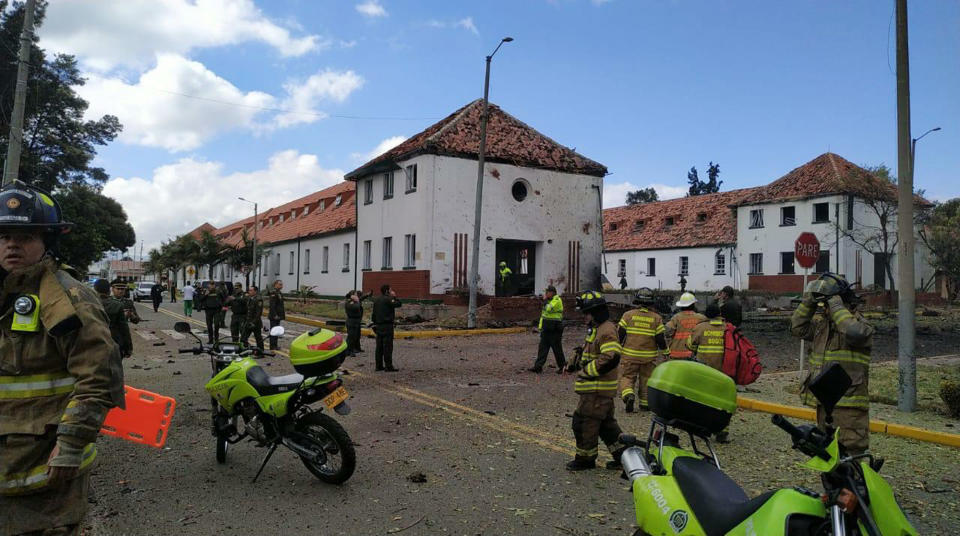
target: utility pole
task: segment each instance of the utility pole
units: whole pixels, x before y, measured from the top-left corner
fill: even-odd
[[[18,55],[18,66],[16,86],[8,142],[8,148],[2,184],[5,185],[18,178],[23,135],[23,125],[30,56],[32,42],[35,5],[35,0],[27,0],[24,13],[24,21],[20,39],[20,47]]]
[[[896,44],[898,172],[898,212],[897,221],[899,238],[898,255],[898,282],[899,288],[898,311],[898,354],[899,376],[898,410],[911,413],[916,410],[915,315],[915,286],[913,208],[913,172],[910,103],[907,0],[896,0]]]
[[[504,37],[490,56],[486,56],[486,62],[483,103],[479,151],[478,156],[478,174],[476,190],[473,241],[469,287],[469,299],[468,306],[467,327],[471,329],[476,328],[477,314],[477,298],[479,273],[479,260],[481,225],[483,181],[488,113],[488,102],[491,60],[503,43],[512,41],[513,37]]]

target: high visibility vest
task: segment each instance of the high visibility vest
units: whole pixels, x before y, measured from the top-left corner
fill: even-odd
[[[500,280],[501,278],[501,283],[505,283],[510,275],[512,274],[512,271],[508,268],[510,267],[504,267],[499,270]]]
[[[559,296],[555,295],[544,305],[538,326],[538,329],[542,330],[544,321],[563,321],[563,303]]]

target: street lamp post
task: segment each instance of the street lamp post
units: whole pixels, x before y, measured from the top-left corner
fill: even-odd
[[[253,283],[259,287],[259,279],[257,276],[257,239],[258,217],[258,204],[238,196],[239,200],[254,204],[255,218],[254,216],[253,229],[254,229],[253,238],[251,257],[252,262],[250,271]]]
[[[484,87],[483,106],[481,121],[481,133],[478,157],[478,174],[476,191],[471,272],[469,284],[469,298],[467,328],[475,328],[477,317],[477,301],[481,221],[484,166],[489,100],[488,102],[491,60],[503,43],[514,41],[512,37],[504,37],[494,51],[486,57],[486,63]]]

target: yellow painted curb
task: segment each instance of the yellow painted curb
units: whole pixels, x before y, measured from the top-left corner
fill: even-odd
[[[954,434],[929,430],[910,426],[897,424],[879,420],[870,420],[870,431],[889,435],[960,448],[960,434]],[[738,397],[737,402],[739,407],[750,410],[783,415],[812,421],[816,421],[816,412],[809,408],[792,406],[742,397]]]
[[[520,327],[511,327],[509,328],[491,328],[456,330],[433,330],[411,331],[395,331],[394,338],[431,338],[453,336],[468,336],[494,334],[509,334],[526,332],[528,328]],[[287,315],[286,320],[296,323],[317,327],[323,327],[336,330],[343,330],[345,326],[341,325],[329,326],[326,322],[293,315]],[[361,334],[370,336],[374,335],[373,330],[366,328],[362,328]]]

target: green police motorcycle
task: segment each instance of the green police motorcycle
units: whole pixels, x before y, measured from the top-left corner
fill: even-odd
[[[901,536],[917,534],[898,505],[890,486],[878,473],[884,461],[869,454],[847,456],[839,445],[830,418],[833,408],[851,385],[850,378],[838,363],[828,366],[808,386],[827,413],[827,430],[822,430],[813,425],[795,426],[778,414],[771,421],[791,436],[793,447],[811,458],[804,466],[821,473],[823,491],[819,492],[797,486],[767,492],[751,499],[722,469],[708,438],[726,428],[736,408],[736,388],[732,380],[721,372],[698,362],[677,360],[658,365],[648,383],[648,404],[654,416],[646,442],[625,434],[620,439],[629,446],[621,456],[625,476],[631,483],[638,529],[635,535],[744,536]],[[692,446],[688,449],[681,448],[678,434],[671,433],[670,428],[685,432]]]
[[[255,355],[272,356],[272,353],[218,341],[213,345],[205,345],[194,335],[186,322],[177,322],[175,331],[192,334],[200,345],[189,349],[181,349],[178,353],[209,354],[213,375],[204,387],[210,395],[213,409],[212,432],[216,439],[216,456],[218,463],[225,463],[228,447],[246,439],[268,450],[253,480],[255,482],[278,447],[282,445],[297,455],[308,470],[321,481],[332,484],[340,484],[348,480],[355,470],[356,456],[353,444],[345,429],[333,418],[311,404],[322,402],[325,407],[341,415],[349,414],[348,394],[337,372],[346,357],[347,346],[341,334],[320,328],[300,335],[291,344],[289,357],[297,373],[283,376],[271,376],[253,359]],[[270,336],[281,336],[284,328],[277,326],[270,331]]]

